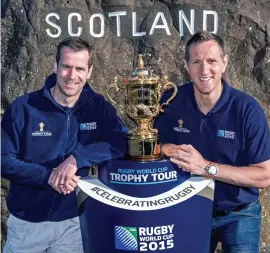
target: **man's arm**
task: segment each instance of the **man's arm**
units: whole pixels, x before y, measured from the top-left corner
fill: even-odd
[[[70,156],[62,163],[55,169],[50,178],[49,183],[53,188],[59,192],[66,194],[71,192],[75,189],[73,182],[77,184],[78,180],[75,175],[78,169],[85,167],[89,167],[93,165],[98,164],[104,161],[121,157],[127,152],[127,129],[122,122],[118,117],[115,110],[109,103],[104,101],[104,107],[106,107],[102,110],[103,114],[100,117],[99,141],[95,143],[80,147],[74,150]]]
[[[80,179],[80,176],[75,175],[78,169],[77,167],[77,163],[75,157],[71,154],[69,157],[56,168],[55,167],[50,176],[48,183],[50,185],[59,193],[63,193],[64,195],[69,194],[74,191]]]
[[[25,185],[33,187],[44,188],[49,187],[48,182],[49,177],[52,170],[40,165],[32,163],[28,163],[23,161],[18,158],[19,153],[21,133],[23,126],[17,121],[15,109],[12,106],[7,109],[2,118],[1,125],[1,176],[7,179],[13,183]]]
[[[270,160],[257,164],[255,164],[248,166],[241,167],[237,167],[226,165],[219,165],[219,171],[215,178],[216,179],[223,182],[239,186],[249,187],[266,188],[270,185]]]
[[[239,186],[250,187],[265,188],[270,185],[270,160],[268,160],[257,164],[253,164],[249,166],[243,166],[239,167],[221,164],[217,164],[219,169],[218,173],[214,177],[214,179],[227,183]],[[206,172],[206,168],[211,162],[203,158],[199,152],[195,148],[190,145],[185,145],[163,144],[162,151],[167,157],[171,158],[171,161],[176,164],[185,171],[187,171],[197,175],[205,176],[209,176]]]
[[[78,169],[85,167],[89,167],[93,165],[98,164],[104,161],[112,159],[116,159],[125,155],[127,151],[127,134],[128,130],[118,116],[117,117],[116,111],[113,106],[104,100],[102,112],[100,116],[99,129],[99,137],[97,142],[86,146],[80,146],[71,153],[76,158]]]

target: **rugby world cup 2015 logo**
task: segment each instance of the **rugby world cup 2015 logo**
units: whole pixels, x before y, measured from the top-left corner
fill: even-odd
[[[138,249],[138,237],[137,228],[135,227],[130,227],[116,226],[114,227],[115,233],[115,248],[117,249],[131,251],[137,251]]]

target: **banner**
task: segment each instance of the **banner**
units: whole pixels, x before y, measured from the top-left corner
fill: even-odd
[[[164,160],[152,162],[138,162],[123,160],[113,160],[104,163],[98,167],[98,177],[83,178],[78,185],[77,196],[80,218],[82,235],[85,253],[114,253],[126,251],[145,252],[198,253],[209,253],[212,213],[212,205],[214,189],[213,181],[199,176],[191,176],[187,173],[180,170],[168,160]]]

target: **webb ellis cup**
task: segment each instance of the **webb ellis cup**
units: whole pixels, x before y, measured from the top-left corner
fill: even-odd
[[[107,96],[112,103],[123,111],[130,117],[135,120],[137,127],[129,132],[128,137],[128,146],[129,158],[141,161],[148,161],[159,160],[161,157],[161,153],[160,149],[157,129],[153,129],[153,120],[158,114],[164,110],[163,108],[169,104],[172,99],[176,96],[177,88],[175,84],[168,81],[166,76],[162,77],[154,74],[148,69],[144,67],[143,55],[139,54],[138,57],[137,67],[131,76],[123,78],[120,82],[116,76],[114,82],[114,83],[107,88]],[[113,88],[118,92],[121,91],[124,93],[125,101],[125,105],[118,104],[111,98],[110,93]],[[160,100],[163,93],[171,87],[174,89],[172,94],[166,102],[160,104]]]

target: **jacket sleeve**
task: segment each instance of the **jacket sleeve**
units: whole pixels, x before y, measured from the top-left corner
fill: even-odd
[[[97,142],[89,145],[78,148],[72,152],[77,161],[78,168],[88,167],[93,165],[98,164],[104,161],[112,159],[116,159],[124,156],[127,152],[127,129],[119,117],[117,116],[115,108],[110,104],[104,100],[103,105],[100,111],[99,137]]]
[[[50,187],[48,184],[48,180],[50,175],[50,171],[46,168],[37,164],[32,163],[28,163],[20,159],[21,147],[21,142],[22,132],[24,127],[24,123],[19,121],[19,116],[22,116],[22,110],[18,110],[13,103],[5,112],[2,119],[1,124],[1,176],[7,179],[11,182],[17,184],[26,185],[31,187],[46,188]]]
[[[248,108],[244,116],[245,118],[245,123],[244,128],[246,140],[245,138],[245,147],[248,159],[249,164],[257,164],[266,161],[270,159],[270,134],[269,127],[266,116],[265,117],[264,111],[260,104],[253,98],[253,102]]]

